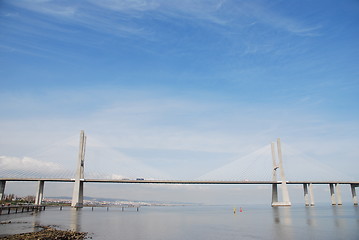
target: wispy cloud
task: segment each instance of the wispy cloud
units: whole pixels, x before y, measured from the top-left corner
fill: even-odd
[[[357,132],[358,128],[354,122],[340,123],[329,122],[320,115],[308,112],[299,105],[277,106],[271,105],[271,109],[255,104],[238,104],[216,99],[201,101],[188,96],[184,99],[158,91],[153,92],[108,90],[104,92],[88,91],[65,93],[58,91],[48,95],[46,100],[41,99],[29,101],[25,98],[18,101],[17,110],[38,108],[32,113],[28,111],[19,119],[14,119],[9,116],[7,120],[3,119],[0,124],[4,126],[3,135],[10,137],[15,129],[26,134],[35,120],[42,132],[56,136],[66,133],[72,135],[81,129],[87,130],[89,135],[101,139],[104,143],[89,140],[89,155],[93,148],[98,152],[93,155],[99,154],[104,149],[106,153],[100,159],[112,159],[122,165],[130,167],[133,161],[144,161],[145,165],[155,158],[146,157],[146,153],[157,155],[159,161],[170,160],[190,164],[195,158],[199,163],[212,155],[212,160],[219,159],[225,163],[236,157],[243,156],[274,140],[278,137],[282,137],[283,141],[300,145],[303,152],[308,152],[325,161],[333,161],[340,151],[334,146],[338,139],[334,136],[343,135],[340,146],[347,149],[345,156],[350,161],[357,156],[358,151],[348,143],[358,141],[350,133]],[[95,99],[97,105],[78,114],[74,114],[83,101],[88,103]],[[61,161],[68,158],[71,164],[76,155],[65,155],[52,152],[46,156],[64,156]],[[153,176],[158,174],[144,166],[136,165],[138,170]],[[77,137],[70,143],[74,154],[77,150]],[[120,154],[113,149],[121,149],[127,151],[129,155]],[[57,109],[65,106],[66,110],[60,113]],[[187,153],[177,157],[171,157],[171,154],[176,154]],[[125,177],[123,172],[112,172]],[[325,135],[326,141],[319,140]],[[19,143],[27,145],[22,139]]]
[[[111,32],[114,34],[121,32],[134,35],[143,34],[143,30],[135,25],[130,25],[126,18],[140,19],[148,17],[146,13],[150,14],[152,18],[161,17],[162,20],[167,21],[163,16],[168,18],[206,21],[213,24],[226,25],[231,24],[234,17],[243,20],[247,22],[246,18],[251,18],[261,23],[267,24],[273,27],[282,29],[298,35],[316,35],[315,30],[320,29],[319,25],[313,26],[309,26],[288,16],[284,16],[274,11],[262,3],[256,1],[244,2],[235,2],[223,0],[203,1],[158,1],[148,0],[126,1],[107,0],[105,1],[94,1],[90,0],[91,4],[83,3],[74,4],[70,2],[46,1],[40,1],[35,4],[31,1],[13,2],[12,4],[30,11],[71,22],[76,23],[93,30]]]
[[[54,34],[61,39],[71,36],[73,41],[78,41],[76,30],[69,32],[69,25],[76,27],[84,28],[99,33],[109,34],[113,36],[124,37],[146,37],[150,34],[141,27],[127,21],[130,15],[126,14],[125,16],[109,14],[106,9],[97,7],[93,5],[84,3],[82,4],[74,4],[70,2],[46,1],[35,4],[32,2],[23,1],[25,2],[13,2],[10,3],[21,9],[32,12],[38,16],[33,19],[27,19],[27,25],[31,22],[40,29],[42,29],[42,34],[50,32],[58,32],[57,33],[66,31],[67,33],[63,35],[59,34]],[[25,31],[24,32],[31,30],[34,34],[41,32],[33,28],[23,27]],[[22,19],[22,14],[18,14],[15,19]]]
[[[304,22],[296,19],[290,16],[286,16],[278,12],[273,10],[276,6],[275,4],[271,7],[267,6],[270,4],[264,4],[263,2],[253,1],[245,1],[238,4],[237,9],[239,11],[244,15],[250,16],[260,23],[268,25],[274,28],[282,29],[282,30],[301,36],[318,36],[317,30],[322,27],[318,24],[314,26]]]
[[[48,0],[42,1],[29,1],[25,0],[20,2],[16,1],[15,2],[11,2],[12,5],[29,10],[35,12],[53,16],[56,17],[71,17],[75,15],[77,8],[69,2],[68,3],[64,2],[60,2]]]
[[[85,56],[73,53],[72,47],[87,48],[83,53],[88,53],[94,50],[102,50],[106,44],[115,42],[119,39],[128,40],[128,44],[132,47],[151,54],[163,54],[164,47],[175,42],[182,45],[181,49],[172,47],[166,51],[174,55],[191,54],[195,48],[198,51],[211,51],[218,48],[222,54],[232,57],[260,54],[269,54],[278,51],[278,46],[282,46],[284,36],[272,36],[273,29],[279,29],[288,34],[293,34],[297,36],[313,36],[318,34],[319,25],[313,26],[289,16],[284,16],[262,2],[253,1],[249,2],[241,2],[225,0],[197,1],[154,1],[150,0],[126,1],[109,0],[105,1],[86,1],[74,3],[69,1],[12,1],[7,4],[15,5],[17,10],[11,10],[2,17],[13,20],[2,23],[8,29],[9,41],[2,43],[7,49],[14,49],[17,53],[47,58],[57,59],[56,61],[80,60]],[[196,38],[196,36],[183,30],[184,25],[205,35],[210,34],[208,45],[192,47],[192,43],[185,41],[187,37]],[[259,35],[253,29],[261,29],[262,25],[273,28],[269,31],[263,32]],[[145,45],[153,44],[162,50],[157,51]],[[31,13],[32,17],[27,17],[23,10]],[[143,41],[144,44],[138,45],[135,41]]]
[[[71,171],[67,170],[57,163],[46,161],[37,160],[30,157],[23,157],[23,158],[4,156],[0,156],[0,173],[2,177],[25,178],[37,177],[42,178],[50,177],[57,178],[55,177],[62,178],[66,178],[71,177]]]
[[[99,7],[105,8],[114,11],[124,12],[131,11],[149,11],[157,9],[160,5],[161,1],[147,0],[133,0],[135,1],[127,0],[122,1],[112,0],[107,0],[101,1],[89,0],[91,3]]]

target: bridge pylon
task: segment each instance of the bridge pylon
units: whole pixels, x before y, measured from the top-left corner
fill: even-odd
[[[0,201],[2,201],[4,196],[6,181],[4,180],[0,180]]]
[[[83,130],[81,130],[80,135],[80,141],[78,157],[77,168],[74,185],[73,193],[72,202],[71,206],[74,208],[82,208],[83,206],[83,190],[84,170],[84,160],[85,156],[86,138],[85,134]]]
[[[272,155],[273,169],[272,180],[273,182],[277,182],[277,178],[276,173],[277,169],[281,170],[280,171],[281,182],[282,202],[278,201],[278,192],[277,185],[278,187],[278,183],[272,184],[272,207],[281,206],[291,206],[286,180],[284,171],[283,166],[282,152],[280,138],[278,138],[277,141],[277,151],[279,162],[279,164],[277,164],[275,151],[275,143],[272,143],[271,146]]]

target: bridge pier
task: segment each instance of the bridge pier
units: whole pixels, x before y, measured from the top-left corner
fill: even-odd
[[[5,180],[1,180],[0,183],[0,201],[3,199],[5,190],[6,181]]]
[[[333,184],[329,184],[330,190],[331,199],[331,203],[332,205],[336,205],[336,199],[334,189],[334,185]]]
[[[74,208],[82,208],[83,206],[83,181],[77,181],[75,180],[73,195],[72,202],[71,206]]]
[[[309,184],[304,183],[303,186],[304,193],[305,205],[308,206],[310,205],[308,192],[308,188],[307,185]]]
[[[273,182],[276,182],[277,180],[276,171],[278,168],[277,164],[276,164],[275,147],[273,141],[271,144],[272,162],[273,167],[272,178]],[[274,206],[278,201],[278,184],[272,184],[272,201],[271,205]]]
[[[80,134],[80,142],[78,158],[77,171],[76,173],[74,186],[73,193],[72,202],[71,206],[74,208],[82,208],[83,206],[83,190],[84,170],[84,161],[85,153],[86,137],[83,130],[82,130]]]
[[[335,185],[335,190],[337,199],[337,203],[338,205],[342,205],[341,189],[339,183],[338,183],[336,184]]]
[[[44,182],[45,181],[41,180],[39,182],[38,180],[38,185],[36,197],[35,201],[35,205],[41,205],[42,203],[43,198]]]
[[[313,206],[315,205],[314,198],[313,188],[313,184],[311,182],[309,185],[309,191],[310,201],[310,205]]]
[[[287,184],[283,167],[283,163],[281,145],[280,138],[278,138],[277,141],[277,147],[279,163],[277,166],[276,162],[274,146],[274,143],[271,144],[272,155],[273,169],[273,181],[276,181],[276,170],[279,168],[280,171],[281,181],[282,203],[278,201],[278,195],[277,186],[274,186],[275,184],[272,185],[272,207],[281,206],[291,206]]]
[[[304,194],[305,204],[307,206],[313,206],[315,205],[314,201],[313,188],[312,184],[303,183]],[[308,190],[308,184],[309,186],[309,193]]]
[[[356,193],[356,191],[355,187],[358,187],[359,185],[353,184],[349,184],[351,185],[351,189],[353,202],[354,205],[358,205],[358,201]]]
[[[273,207],[278,201],[278,188],[277,184],[272,184],[272,203],[271,203]]]
[[[339,183],[335,183],[337,184],[330,183],[329,185],[330,187],[331,203],[333,205],[342,205],[342,203],[341,192]]]

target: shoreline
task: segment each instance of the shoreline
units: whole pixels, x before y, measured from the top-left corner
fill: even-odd
[[[18,234],[11,234],[4,236],[0,237],[0,240],[19,240],[23,239],[28,240],[34,240],[49,239],[68,240],[73,239],[78,240],[89,239],[88,234],[87,232],[78,232],[70,230],[60,230],[50,226],[42,226],[40,225],[35,227],[40,228],[42,228],[42,230],[33,232],[22,233]]]

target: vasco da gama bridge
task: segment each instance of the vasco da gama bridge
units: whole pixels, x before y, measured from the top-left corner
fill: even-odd
[[[74,186],[71,206],[75,208],[82,208],[83,206],[84,183],[115,183],[138,184],[223,184],[221,185],[228,184],[251,184],[272,185],[272,199],[271,204],[273,207],[286,206],[291,206],[290,198],[287,186],[289,184],[298,184],[303,186],[304,196],[304,201],[306,206],[314,206],[313,184],[329,185],[331,205],[342,205],[342,200],[340,186],[344,184],[350,185],[351,192],[354,205],[358,205],[358,201],[355,188],[359,186],[359,181],[287,181],[283,167],[282,149],[280,139],[277,139],[277,144],[273,143],[271,145],[272,169],[272,181],[254,181],[250,180],[234,181],[222,181],[188,180],[156,180],[138,179],[134,180],[128,179],[90,179],[84,177],[84,168],[86,141],[86,137],[84,131],[81,131],[77,166],[76,174],[74,178],[40,178],[0,177],[0,199],[3,199],[6,183],[8,181],[34,181],[38,182],[35,204],[40,205],[42,204],[44,186],[45,182],[73,182]],[[281,187],[281,196],[278,195],[278,187]],[[277,179],[277,174],[279,171],[279,179]],[[278,200],[280,196],[282,200]]]

